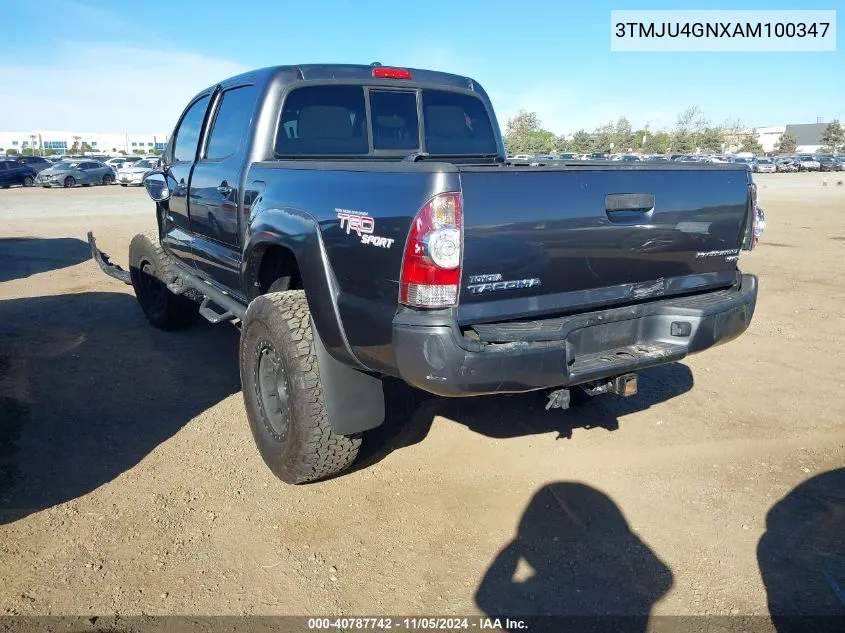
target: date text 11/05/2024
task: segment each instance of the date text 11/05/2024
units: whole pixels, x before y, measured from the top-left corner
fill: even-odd
[[[307,625],[309,630],[377,630],[410,631],[425,630],[442,631],[465,630],[492,630],[505,631],[528,630],[528,623],[521,619],[482,617],[471,618],[463,617],[415,617],[401,618],[379,617],[353,617],[349,618],[309,618]]]

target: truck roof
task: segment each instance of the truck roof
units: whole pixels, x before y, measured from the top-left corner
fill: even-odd
[[[468,77],[445,72],[385,65],[375,63],[370,65],[356,64],[306,64],[274,66],[253,70],[228,78],[202,90],[197,95],[204,93],[218,85],[225,86],[249,81],[263,84],[274,80],[284,87],[295,82],[336,80],[385,82],[394,85],[398,82],[407,82],[408,87],[422,85],[447,87],[473,91],[487,98],[487,94],[476,81]],[[373,77],[373,70],[378,67],[389,68],[400,68],[411,73],[411,79],[379,79]]]

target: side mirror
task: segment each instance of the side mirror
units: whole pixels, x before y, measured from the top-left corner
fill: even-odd
[[[151,199],[157,202],[163,202],[169,199],[171,191],[166,174],[160,170],[152,170],[145,175],[143,181],[146,190]]]

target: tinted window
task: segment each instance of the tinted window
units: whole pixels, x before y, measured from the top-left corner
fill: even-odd
[[[416,92],[377,91],[373,89],[370,93],[370,105],[373,134],[373,148],[378,149],[417,149],[419,145],[419,137]]]
[[[481,100],[473,96],[437,90],[422,90],[425,136],[425,151],[434,154],[492,154],[497,152],[497,147],[489,116]]]
[[[221,159],[233,155],[241,146],[245,132],[250,121],[255,101],[256,90],[254,86],[247,86],[223,92],[222,100],[212,125],[206,153],[206,157],[210,159]]]
[[[365,105],[363,88],[358,86],[315,86],[295,89],[286,98],[282,111],[276,143],[276,153],[280,155],[338,155],[367,154],[369,150],[366,125]]]
[[[3,161],[4,162],[0,162],[0,170],[8,170],[9,168],[9,162]]]
[[[198,142],[209,98],[207,96],[202,98],[192,105],[181,122],[180,126],[176,133],[176,137],[174,151],[174,161],[182,161],[193,162],[195,158]]]

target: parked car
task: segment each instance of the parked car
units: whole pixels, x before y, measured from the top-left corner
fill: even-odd
[[[100,184],[107,185],[114,182],[115,176],[111,168],[103,163],[97,161],[83,160],[71,160],[58,163],[44,170],[39,174],[36,183],[44,187],[64,187],[71,188],[78,184],[86,186],[93,184]]]
[[[775,159],[776,172],[794,173],[798,171],[798,166],[797,159],[790,157],[783,157]]]
[[[818,171],[820,168],[820,164],[813,155],[800,155],[796,157],[797,162],[799,171]]]
[[[123,186],[135,185],[139,186],[142,185],[144,175],[150,170],[158,166],[160,161],[157,159],[144,159],[120,168],[117,173],[117,183]]]
[[[551,165],[535,170],[505,163],[505,150],[490,100],[477,81],[445,73],[378,66],[299,65],[263,69],[225,80],[198,93],[182,112],[161,167],[148,173],[143,181],[155,205],[157,232],[134,237],[129,248],[129,271],[115,268],[88,234],[93,256],[105,272],[133,286],[141,308],[153,326],[166,330],[185,329],[202,316],[213,323],[239,320],[243,405],[264,463],[284,482],[301,483],[327,477],[351,465],[361,444],[361,434],[382,424],[386,416],[382,380],[390,375],[435,395],[456,397],[547,390],[547,408],[567,408],[572,388],[588,394],[634,395],[639,370],[679,360],[743,334],[756,306],[757,278],[738,270],[740,250],[754,248],[756,188],[742,165],[578,165]]]
[[[13,185],[19,185],[27,187],[34,185],[36,173],[32,167],[28,165],[19,163],[15,160],[0,160],[0,187],[4,188],[8,188]]]
[[[755,158],[752,163],[752,170],[756,173],[776,173],[776,167],[775,163],[772,159],[768,158]]]
[[[840,163],[832,156],[818,156],[817,161],[819,165],[819,171],[824,172],[829,172],[838,171]]]
[[[837,164],[837,170],[840,171],[845,171],[845,155],[841,156],[834,157]]]
[[[37,173],[51,166],[51,163],[45,158],[37,156],[21,156],[16,158],[16,162],[30,167]]]

